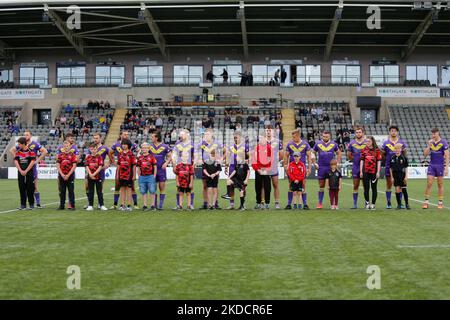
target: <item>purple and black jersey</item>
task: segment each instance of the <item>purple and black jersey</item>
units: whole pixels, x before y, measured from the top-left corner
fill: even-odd
[[[192,141],[188,141],[184,142],[180,141],[175,144],[175,145],[172,150],[172,154],[174,165],[175,166],[183,162],[183,160],[187,161],[188,164],[193,164],[194,162],[195,150],[195,146],[193,142]]]
[[[166,169],[162,169],[162,166],[166,161],[167,156],[171,151],[170,147],[166,144],[162,143],[158,145],[151,143],[149,149],[149,153],[153,155],[156,160],[157,163],[157,167],[156,182],[165,182],[167,179]]]
[[[123,152],[122,145],[122,144],[121,140],[118,140],[111,148],[114,152],[114,156],[116,157],[120,156],[118,155]],[[134,153],[138,150],[138,146],[134,143],[132,143],[131,149],[132,153]]]
[[[239,163],[244,163],[246,154],[248,154],[249,150],[249,144],[245,142],[242,142],[242,143],[238,145],[234,144],[229,147],[228,150],[228,160],[227,158],[229,165],[229,174],[231,174]]]
[[[317,141],[313,149],[317,154],[317,163],[319,167],[318,172],[318,179],[325,179],[325,175],[330,169],[330,163],[332,159],[334,159],[335,152],[339,150],[337,143],[333,141],[326,143],[323,140]]]
[[[274,176],[278,175],[279,156],[279,152],[284,149],[283,148],[283,142],[279,139],[275,138],[267,142],[271,146],[272,152],[272,161],[271,159],[272,165],[270,169],[269,168],[268,174]]]
[[[449,149],[449,146],[446,140],[441,139],[437,142],[433,141],[430,147],[430,163],[428,168],[427,175],[437,177],[441,177],[444,175],[445,163],[445,151]]]
[[[311,150],[310,146],[306,141],[302,140],[298,144],[293,141],[288,142],[286,146],[286,151],[289,155],[289,163],[293,162],[294,160],[293,154],[296,152],[300,152],[301,154],[301,162],[305,164],[306,165],[307,156],[307,152]]]
[[[383,143],[381,150],[385,153],[385,173],[386,177],[390,177],[390,162],[392,157],[395,153],[395,145],[398,144],[402,145],[402,153],[406,150],[408,146],[404,140],[400,139],[399,138],[397,142],[393,142],[389,139]]]
[[[202,159],[202,163],[203,162],[211,159],[211,153],[214,149],[217,158],[221,158],[222,154],[222,150],[223,148],[222,144],[216,141],[209,143],[206,141],[204,139],[198,147],[199,158]]]
[[[366,147],[366,141],[364,140],[360,143],[355,139],[349,143],[348,150],[353,156],[352,175],[354,179],[359,178],[360,174],[360,162],[362,150]]]
[[[79,151],[76,145],[72,145],[69,149],[69,151],[70,153],[75,155],[77,156],[79,155]],[[57,151],[58,156],[60,154],[62,149],[63,149],[63,146],[61,145],[62,146],[58,146]]]

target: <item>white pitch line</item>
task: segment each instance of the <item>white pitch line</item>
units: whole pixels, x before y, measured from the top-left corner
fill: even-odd
[[[22,211],[20,210],[16,208],[17,209],[13,209],[4,211],[0,211],[0,214],[7,213],[15,212],[18,211]],[[61,203],[59,201],[55,201],[47,204],[42,205],[42,207],[46,207],[52,205]],[[86,196],[83,197],[74,199],[76,200],[76,201],[88,199],[87,198]],[[115,194],[112,192],[110,193],[104,193],[104,196],[109,195]],[[174,182],[171,180],[166,182],[166,186],[172,182]],[[36,209],[36,207],[35,206],[35,210],[38,210],[40,209]]]
[[[16,209],[7,210],[5,211],[1,211],[0,214],[7,213],[9,213],[19,211],[24,211],[26,212],[28,210],[20,210],[16,208]],[[53,202],[41,205],[43,208],[52,205],[61,203],[58,201],[54,202]],[[77,198],[75,198],[76,201],[83,200],[87,199],[86,195],[85,197]],[[114,193],[105,193],[104,196],[107,195],[111,195]],[[37,210],[35,211],[41,210],[36,208],[33,210]]]
[[[397,245],[397,248],[450,248],[450,245],[442,244],[431,244],[427,245]]]
[[[422,203],[423,205],[424,201],[416,199],[409,197],[409,200],[420,203]],[[353,187],[353,185],[351,184],[342,182],[344,183],[342,184]],[[437,207],[438,205],[433,203],[429,203],[429,205]],[[378,191],[379,194],[385,194],[385,192],[383,191]],[[448,207],[444,206],[445,209],[449,209],[450,211],[450,207]]]

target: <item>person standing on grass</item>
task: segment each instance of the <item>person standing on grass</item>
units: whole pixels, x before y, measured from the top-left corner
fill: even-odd
[[[141,154],[137,160],[137,170],[139,177],[138,182],[140,191],[143,198],[143,211],[148,210],[148,193],[150,193],[150,210],[156,210],[155,203],[156,184],[157,168],[157,162],[153,155],[149,153],[149,144],[144,142],[141,146]]]
[[[317,209],[322,209],[323,205],[325,182],[325,177],[326,173],[330,171],[330,164],[336,154],[338,165],[338,167],[341,162],[341,157],[342,155],[337,143],[331,140],[331,133],[328,131],[324,131],[322,134],[322,140],[316,142],[313,149],[316,157],[315,164],[317,171],[317,175],[319,184],[318,199]]]
[[[86,209],[88,211],[93,211],[94,194],[96,190],[98,200],[98,204],[101,211],[107,211],[107,209],[104,205],[103,188],[103,179],[101,173],[103,169],[104,164],[102,154],[98,153],[96,147],[97,147],[96,143],[92,142],[89,146],[89,153],[86,158],[85,163],[87,175],[88,185],[88,205]]]
[[[338,210],[339,193],[342,188],[342,176],[341,172],[337,169],[337,164],[338,164],[336,159],[332,159],[330,163],[330,171],[325,174],[326,182],[327,186],[328,185],[330,201],[331,206],[331,210]]]
[[[202,166],[207,162],[212,159],[220,165],[221,161],[221,157],[223,150],[222,144],[215,140],[213,133],[213,129],[207,128],[204,134],[204,138],[199,146],[197,159]],[[203,177],[202,181],[203,185],[203,197],[204,201],[202,209],[208,209],[208,205],[209,193],[207,183],[208,177],[203,169],[202,173]],[[214,209],[220,209],[217,199],[214,204]],[[211,155],[214,151],[214,157]],[[218,191],[216,186],[215,188],[217,192]]]
[[[77,164],[77,159],[76,155],[70,152],[70,144],[67,140],[63,143],[63,147],[57,157],[58,182],[59,189],[60,205],[57,210],[65,210],[66,194],[67,189],[69,199],[69,203],[67,207],[70,210],[75,210],[75,198],[74,189],[75,171]]]
[[[135,156],[131,150],[133,145],[131,141],[127,139],[123,139],[121,142],[121,148],[122,152],[119,155],[117,163],[118,169],[118,174],[120,189],[121,204],[120,211],[132,211],[131,204],[134,199],[132,199],[132,187],[134,183],[136,176],[136,165],[137,161]]]
[[[242,134],[239,130],[234,132],[233,141],[234,143],[226,149],[226,163],[225,172],[228,176],[227,183],[227,193],[221,197],[230,201],[230,206],[226,209],[233,210],[234,208],[234,187],[238,188],[234,183],[232,179],[234,171],[236,170],[239,164],[245,163],[245,159],[249,159],[249,145],[246,141],[242,139]]]
[[[410,210],[408,198],[407,186],[408,174],[408,166],[409,166],[407,157],[402,154],[402,145],[398,143],[395,147],[395,154],[391,157],[390,166],[390,173],[393,178],[394,182],[394,186],[396,190],[397,210],[402,209],[402,201],[400,195],[401,192],[404,197],[405,201],[406,209]]]
[[[270,145],[272,149],[272,165],[270,169],[269,168],[269,173],[274,191],[275,203],[275,209],[280,209],[280,201],[279,178],[279,173],[278,171],[279,159],[283,159],[283,142],[277,138],[277,132],[272,125],[268,125],[265,130],[266,132],[266,138],[268,145]]]
[[[18,138],[18,150],[15,151],[14,158],[15,165],[18,171],[18,182],[20,194],[21,205],[18,210],[26,210],[26,203],[28,198],[29,210],[33,210],[35,202],[34,195],[35,186],[34,183],[34,179],[35,175],[33,171],[33,168],[36,162],[36,153],[30,149],[25,137]]]
[[[116,158],[118,159],[123,151],[122,145],[124,141],[130,141],[131,145],[130,150],[132,153],[137,154],[138,150],[138,146],[129,140],[129,132],[125,130],[126,131],[122,131],[116,143],[111,147],[109,151],[110,155],[110,164],[115,166],[116,162]],[[120,193],[121,186],[120,185],[120,178],[118,174],[118,170],[116,170],[115,185],[114,199],[114,203],[111,209],[117,209]],[[131,186],[132,198],[134,206],[134,209],[139,209],[137,199],[135,188],[135,183],[136,182],[132,181]]]
[[[103,185],[106,177],[105,175],[105,171],[109,166],[110,164],[114,162],[114,157],[112,153],[111,155],[109,148],[106,146],[102,144],[102,137],[101,133],[94,133],[93,136],[93,143],[95,147],[95,153],[101,156],[101,157],[103,161],[103,166],[100,172],[100,179]],[[85,189],[87,198],[89,198],[88,175],[86,170],[85,181]],[[106,159],[107,155],[109,158],[109,164],[106,163]],[[88,205],[87,206],[86,204],[85,209],[87,209]]]
[[[352,168],[353,188],[353,207],[350,209],[357,209],[358,197],[358,192],[361,180],[360,175],[360,159],[362,150],[366,147],[366,138],[364,134],[364,129],[361,127],[357,127],[355,130],[355,139],[350,142],[347,152],[347,158],[353,162]]]
[[[48,153],[47,149],[34,140],[32,140],[32,134],[30,130],[26,130],[24,133],[24,139],[25,137],[28,150],[36,154],[36,161],[32,171],[34,175],[34,194],[36,206],[38,209],[41,208],[40,197],[40,193],[38,187],[38,165],[45,157]],[[12,148],[11,147],[10,151],[14,159],[16,156],[16,152],[22,149],[18,146],[16,146]]]
[[[382,160],[381,152],[379,149],[373,136],[368,136],[366,140],[366,147],[362,151],[360,158],[360,176],[363,180],[364,193],[365,203],[365,210],[375,210],[375,206],[377,198],[377,187],[378,179],[380,175],[381,165],[381,158]],[[372,189],[372,198],[371,203],[369,197],[370,189]]]
[[[222,171],[221,165],[216,159],[216,150],[211,150],[209,159],[204,160],[202,167],[203,171],[204,178],[205,176],[204,182],[207,188],[207,200],[208,198],[207,207],[210,211],[216,209],[217,202],[218,196],[218,185],[220,172]]]
[[[306,165],[307,160],[308,166],[305,179],[303,180],[302,191],[302,201],[304,210],[308,210],[309,208],[307,204],[306,181],[306,177],[310,175],[312,169],[311,148],[307,141],[303,140],[300,129],[296,129],[292,131],[292,140],[287,143],[284,156],[284,164],[285,172],[289,171],[288,170],[288,166],[294,159],[294,153],[299,152],[301,156],[300,157],[301,162]],[[292,209],[293,191],[289,188],[288,197],[288,203],[285,209],[288,210]],[[290,187],[292,181],[289,180]]]
[[[301,156],[301,152],[294,152],[293,156],[294,160],[289,165],[287,172],[289,178],[290,184],[289,188],[293,194],[294,209],[302,209],[303,202],[302,195],[303,187],[307,172],[305,164],[300,160]]]
[[[381,148],[382,155],[385,157],[385,165],[386,187],[386,193],[387,209],[392,209],[391,198],[391,191],[393,183],[393,180],[390,174],[390,162],[391,158],[395,152],[395,145],[399,143],[402,147],[402,153],[406,156],[406,150],[408,146],[405,141],[399,138],[399,128],[395,125],[391,125],[388,130],[389,130],[389,136],[387,140],[383,144]],[[402,195],[400,192],[400,198]]]
[[[443,209],[444,187],[444,177],[448,176],[449,160],[449,147],[448,142],[440,137],[439,129],[435,128],[431,130],[432,135],[432,139],[428,141],[428,145],[424,152],[424,156],[427,157],[430,155],[430,162],[427,173],[427,183],[425,193],[425,201],[422,207],[424,209],[428,209],[429,205],[429,199],[433,183],[435,178],[437,179],[438,189],[438,209]]]
[[[152,142],[149,147],[149,151],[155,158],[157,163],[156,176],[155,180],[158,185],[159,191],[159,204],[158,206],[157,196],[155,193],[155,198],[154,205],[157,210],[162,210],[166,196],[165,191],[167,176],[167,167],[171,160],[172,156],[170,147],[166,144],[162,142],[161,134],[159,131],[152,134],[151,137]]]
[[[181,163],[185,162],[193,167],[195,160],[195,148],[194,144],[191,140],[189,132],[184,129],[179,132],[179,140],[173,148],[172,153],[172,162],[174,167]],[[190,190],[189,192],[182,193],[185,194],[189,194],[190,198],[188,202],[191,210],[195,209],[194,208],[194,190]],[[177,204],[174,210],[178,210],[180,205],[180,199],[179,197],[181,193],[177,193]]]
[[[187,197],[187,210],[191,211],[193,208],[191,201],[191,192],[193,191],[194,171],[194,167],[189,160],[189,156],[186,152],[182,157],[181,162],[177,164],[174,170],[176,177],[176,182],[178,191],[179,199],[179,204],[175,210],[182,210],[185,196]]]
[[[255,171],[255,182],[256,204],[255,209],[270,209],[271,182],[270,175],[269,175],[272,164],[272,149],[271,145],[267,143],[265,136],[260,136],[258,144],[255,147],[252,157],[252,166]],[[262,197],[263,193],[265,202],[262,201]]]

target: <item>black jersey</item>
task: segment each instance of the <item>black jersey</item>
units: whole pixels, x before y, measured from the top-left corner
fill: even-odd
[[[248,164],[244,163],[245,164],[240,164],[236,165],[236,173],[235,175],[238,180],[243,182],[244,181],[246,180],[249,169],[250,171]]]
[[[395,173],[400,174],[404,174],[405,172],[405,170],[408,166],[408,161],[407,157],[402,154],[398,156],[394,154],[395,155],[392,155],[390,162],[390,169],[392,169],[392,172]]]

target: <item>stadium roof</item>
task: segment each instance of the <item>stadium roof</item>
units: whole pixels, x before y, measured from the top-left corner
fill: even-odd
[[[437,2],[425,1],[432,4],[430,8],[422,1],[373,1],[359,0],[298,1],[282,0],[278,1],[250,0],[194,1],[173,0],[133,1],[129,0],[113,1],[56,1],[48,0],[45,5],[40,1],[0,1],[0,58],[11,58],[14,54],[29,50],[47,50],[62,49],[75,50],[83,57],[130,52],[157,51],[166,59],[172,47],[236,47],[248,58],[249,47],[315,47],[323,49],[325,59],[329,59],[333,47],[396,47],[404,61],[418,47],[450,47],[450,1]],[[366,22],[369,15],[366,8],[370,5],[378,5],[381,10],[381,29],[368,30]],[[81,11],[81,29],[70,30],[65,23],[69,15],[66,11],[69,5],[77,5]],[[415,4],[419,3],[422,8],[414,9]]]

